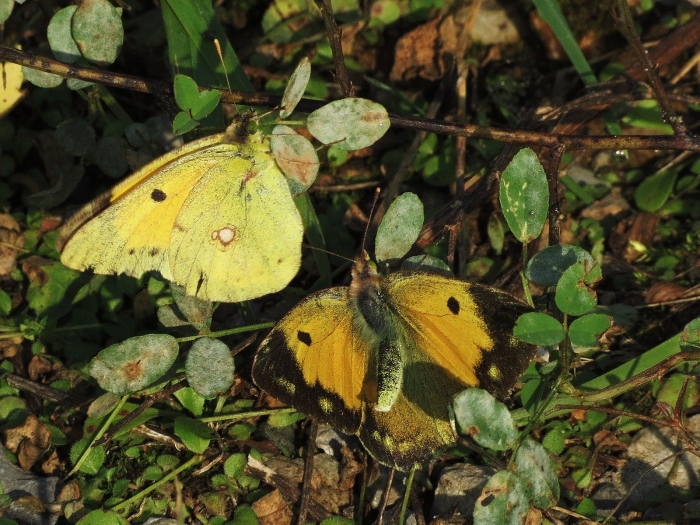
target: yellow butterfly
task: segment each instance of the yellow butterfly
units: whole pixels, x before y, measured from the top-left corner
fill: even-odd
[[[259,347],[253,366],[253,379],[258,386],[283,402],[346,433],[357,434],[365,447],[375,459],[384,464],[406,470],[429,459],[436,448],[456,441],[449,422],[448,405],[455,394],[468,387],[480,387],[501,398],[506,396],[533,356],[536,347],[516,339],[512,334],[517,318],[532,309],[506,293],[490,287],[423,271],[400,271],[380,277],[365,252],[355,263],[351,286],[323,290],[304,299],[277,324]]]
[[[184,287],[187,294],[211,301],[236,302],[257,297],[283,289],[296,274],[300,266],[303,225],[286,180],[272,156],[267,139],[261,133],[249,134],[240,129],[246,122],[229,128],[226,132],[197,140],[154,160],[78,211],[61,228],[57,244],[64,265],[80,270],[91,270],[99,274],[125,274],[137,277],[149,271],[156,270],[166,279]]]

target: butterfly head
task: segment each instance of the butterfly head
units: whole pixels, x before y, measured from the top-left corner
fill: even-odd
[[[356,299],[365,292],[370,289],[377,288],[379,283],[380,277],[377,271],[377,266],[371,261],[367,252],[364,250],[355,260],[352,271],[352,281],[350,287],[350,297]]]

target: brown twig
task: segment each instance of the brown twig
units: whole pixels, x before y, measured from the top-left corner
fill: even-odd
[[[630,9],[627,0],[616,0],[616,9],[617,15],[616,20],[622,33],[635,52],[641,64],[647,81],[650,85],[656,96],[664,120],[672,126],[677,135],[685,135],[687,132],[681,118],[676,115],[672,108],[666,91],[661,80],[656,72],[656,66],[651,59],[647,50],[642,43],[640,38],[635,29],[634,23]]]
[[[337,24],[334,17],[330,0],[314,0],[317,6],[321,12],[331,49],[334,62],[336,78],[341,87],[342,91],[347,98],[353,96],[353,87],[350,81],[345,64],[342,48],[342,30]]]
[[[316,419],[312,419],[308,439],[304,467],[298,518],[297,519],[297,525],[305,525],[307,517],[311,492],[311,482],[313,475],[314,460],[316,447],[316,441],[318,433],[318,423]]]

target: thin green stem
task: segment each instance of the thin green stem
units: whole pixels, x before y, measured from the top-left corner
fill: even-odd
[[[105,433],[127,400],[129,396],[123,396],[119,401],[103,424],[93,437],[88,447],[87,447],[66,477],[68,478],[78,471],[83,463],[92,451],[93,444]]]
[[[130,498],[109,509],[118,512],[127,508],[127,507],[140,500],[166,483],[167,483],[173,479],[180,473],[202,462],[207,458],[203,455],[196,455],[179,467],[171,472],[167,475],[156,482]]]

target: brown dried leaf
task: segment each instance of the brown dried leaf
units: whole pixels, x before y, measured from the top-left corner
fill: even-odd
[[[35,415],[29,415],[23,425],[4,431],[6,441],[5,445],[7,449],[17,454],[19,466],[25,470],[29,470],[45,452],[49,448],[51,435],[50,430]]]
[[[418,78],[430,81],[439,80],[446,73],[450,60],[449,56],[455,54],[457,49],[457,29],[452,16],[433,19],[401,37],[396,45],[394,63],[390,76],[392,82],[407,82]]]
[[[12,271],[16,265],[19,249],[24,248],[25,240],[24,236],[21,232],[19,223],[10,215],[6,214],[0,214],[0,276],[8,275]]]
[[[680,285],[670,282],[656,282],[647,290],[644,300],[646,304],[659,303],[673,300],[684,297],[686,293],[686,289]]]

